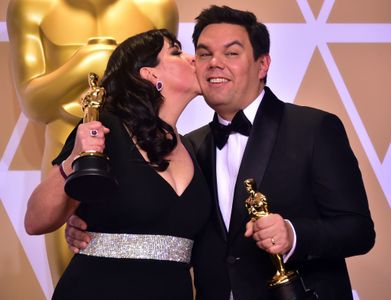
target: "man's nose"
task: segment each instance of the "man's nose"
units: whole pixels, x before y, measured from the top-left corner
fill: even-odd
[[[209,64],[210,68],[219,68],[223,69],[224,67],[224,59],[222,57],[215,55],[211,58],[211,59]]]

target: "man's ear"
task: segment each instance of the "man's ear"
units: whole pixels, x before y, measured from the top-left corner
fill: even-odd
[[[266,77],[268,72],[271,61],[271,58],[269,54],[263,54],[265,55],[261,55],[257,60],[259,65],[259,79],[262,80]]]

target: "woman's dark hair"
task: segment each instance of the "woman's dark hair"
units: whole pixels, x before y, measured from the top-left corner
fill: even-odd
[[[115,49],[110,58],[102,80],[101,85],[106,89],[106,101],[103,109],[118,115],[132,136],[136,138],[138,146],[146,152],[151,165],[158,171],[163,171],[167,169],[170,162],[164,158],[174,149],[177,144],[177,139],[174,130],[170,125],[159,118],[158,113],[164,99],[161,94],[150,81],[143,79],[140,75],[140,69],[143,67],[154,67],[159,64],[158,55],[162,49],[165,39],[172,45],[176,44],[180,47],[181,45],[174,35],[165,29],[151,30],[131,37],[123,42]]]
[[[254,14],[250,12],[233,9],[227,6],[219,6],[213,5],[208,8],[203,10],[197,18],[196,16],[196,23],[192,37],[194,46],[197,49],[198,40],[201,33],[206,26],[213,24],[225,23],[243,26],[247,31],[253,50],[253,54],[254,60],[258,59],[261,55],[268,54],[270,50],[270,37],[267,28],[263,23],[259,22]],[[266,77],[265,82],[266,84]]]

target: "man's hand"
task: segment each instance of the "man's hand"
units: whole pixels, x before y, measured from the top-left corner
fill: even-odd
[[[246,224],[246,228],[245,237],[251,237],[251,235],[256,242],[258,247],[266,251],[271,254],[287,254],[293,246],[294,233],[289,223],[282,218],[279,214],[270,214],[255,221],[250,221]]]
[[[72,215],[68,220],[66,224],[65,233],[65,237],[69,247],[74,253],[78,253],[81,249],[82,250],[86,248],[91,239],[89,235],[84,231],[87,229],[87,225],[82,219],[75,215]]]

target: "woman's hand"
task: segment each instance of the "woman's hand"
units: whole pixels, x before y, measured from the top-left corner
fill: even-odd
[[[75,143],[71,156],[73,161],[81,152],[88,152],[90,151],[103,153],[105,148],[105,136],[110,130],[104,126],[103,126],[101,122],[97,121],[93,121],[81,124],[78,126]]]

